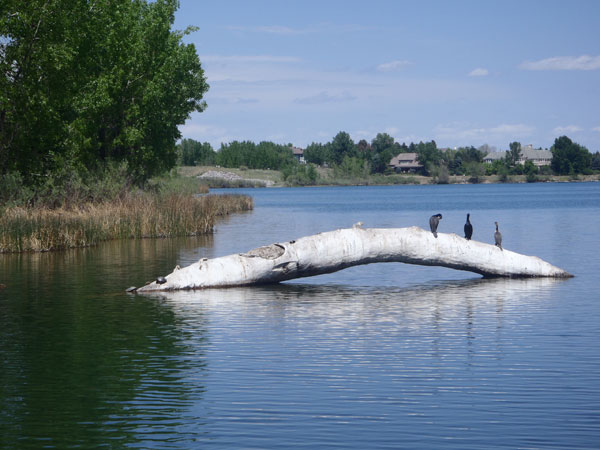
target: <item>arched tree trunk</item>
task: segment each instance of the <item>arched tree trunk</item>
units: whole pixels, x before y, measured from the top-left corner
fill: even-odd
[[[348,229],[341,229],[301,238],[295,241],[273,244],[243,253],[211,259],[203,259],[182,269],[176,268],[172,273],[136,290],[140,292],[162,290],[192,289],[264,284],[334,272],[353,266],[381,262],[396,262],[432,266],[440,266],[477,273],[485,277],[548,277],[565,278],[573,275],[536,257],[523,255],[485,243],[465,239],[455,234],[438,233],[437,239],[433,234],[418,227],[387,229],[364,229],[358,226]]]

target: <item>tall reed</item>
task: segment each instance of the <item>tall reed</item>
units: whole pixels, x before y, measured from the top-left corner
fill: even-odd
[[[90,203],[71,208],[48,209],[44,208],[10,207],[0,210],[0,253],[34,251],[45,251],[90,246],[106,240],[125,238],[168,237],[203,234],[212,231],[217,217],[231,213],[250,210],[254,207],[251,197],[240,195],[211,195],[197,196],[186,193],[176,193],[172,192],[152,194],[141,192],[129,194],[116,200],[97,203]]]

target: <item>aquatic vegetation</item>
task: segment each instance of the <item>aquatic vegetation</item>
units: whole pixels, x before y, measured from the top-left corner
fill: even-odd
[[[217,218],[230,213],[251,210],[254,204],[250,197],[242,195],[198,195],[171,192],[157,193],[140,192],[129,194],[116,200],[97,203],[90,203],[69,208],[63,207],[55,209],[48,208],[15,206],[0,209],[0,253],[35,251],[46,251],[91,246],[107,240],[130,238],[170,237],[202,234],[211,232]]]

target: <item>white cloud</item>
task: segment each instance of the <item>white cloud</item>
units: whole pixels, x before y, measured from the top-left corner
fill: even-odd
[[[467,123],[456,122],[448,124],[441,124],[435,127],[433,131],[436,139],[454,142],[458,145],[468,144],[471,145],[493,141],[508,141],[520,138],[531,136],[535,130],[534,127],[524,124],[502,124],[491,127],[473,127]]]
[[[600,126],[592,128],[593,131],[597,131],[600,132]]]
[[[405,60],[395,60],[393,61],[381,64],[377,66],[377,70],[381,72],[388,72],[401,70],[408,66],[412,65],[412,62]]]
[[[547,70],[595,70],[600,69],[600,56],[581,55],[583,56],[563,56],[544,59],[537,61],[524,61],[519,67],[525,70],[532,70],[536,71]]]
[[[527,136],[531,135],[534,132],[535,128],[531,126],[523,124],[502,124],[495,127],[490,128],[489,130],[492,134],[509,135],[514,135],[518,137]]]
[[[229,131],[222,127],[213,125],[200,125],[189,119],[185,124],[179,127],[181,133],[183,138],[188,138],[203,142],[210,142],[214,149],[218,149],[221,143],[227,143],[239,138],[231,135]]]
[[[206,74],[209,84],[218,81],[259,82],[267,81],[272,82],[283,77],[288,78],[296,73],[300,66],[298,63],[302,62],[301,58],[290,56],[266,55],[216,55],[201,55],[200,59]]]
[[[576,125],[569,125],[567,126],[560,126],[556,127],[553,131],[557,134],[574,133],[582,131],[584,129]]]
[[[294,99],[294,102],[300,104],[311,104],[330,103],[334,103],[351,101],[356,99],[356,97],[346,91],[338,94],[331,94],[325,91],[321,91],[321,92],[315,95],[310,96],[301,98]]]
[[[468,76],[475,77],[486,76],[490,73],[489,72],[487,69],[483,68],[476,68],[469,73]]]

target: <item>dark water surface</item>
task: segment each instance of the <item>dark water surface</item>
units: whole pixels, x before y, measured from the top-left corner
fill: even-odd
[[[228,217],[211,236],[202,238],[113,242],[91,249],[33,255],[0,255],[0,315],[0,449],[71,448],[217,448],[600,449],[600,330],[599,259],[600,183],[567,184],[363,187],[242,190],[255,198],[255,211]],[[474,274],[446,269],[398,264],[375,264],[269,287],[198,291],[149,296],[124,294],[124,289],[169,273],[177,263],[183,267],[201,257],[215,257],[363,222],[365,227],[427,226],[430,214],[443,213],[439,232],[461,232],[466,213],[471,212],[475,239],[493,243],[494,221],[499,221],[506,249],[538,256],[577,275],[569,280],[484,280]]]

